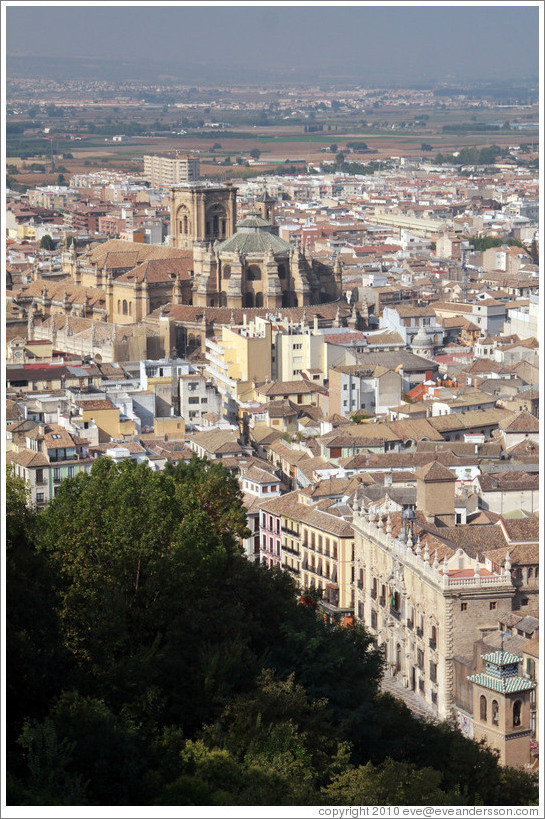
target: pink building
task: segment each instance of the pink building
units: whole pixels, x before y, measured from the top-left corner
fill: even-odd
[[[281,515],[272,511],[268,511],[267,507],[264,503],[261,508],[260,517],[260,551],[261,561],[266,563],[269,568],[276,566],[282,567]]]

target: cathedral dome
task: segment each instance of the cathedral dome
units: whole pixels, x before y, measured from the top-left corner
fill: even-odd
[[[236,232],[229,238],[219,244],[215,249],[217,253],[265,254],[269,249],[274,254],[289,254],[292,248],[290,244],[272,232],[273,224],[256,215],[252,215],[238,222]]]

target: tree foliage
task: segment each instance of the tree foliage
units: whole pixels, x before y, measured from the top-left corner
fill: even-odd
[[[45,234],[41,239],[40,244],[40,248],[42,249],[51,250],[55,248],[55,244],[52,238],[49,234]]]
[[[239,545],[247,530],[238,482],[223,466],[196,459],[158,472],[128,460],[120,464],[100,458],[89,472],[63,482],[48,508],[38,516],[29,508],[25,485],[8,474],[6,511],[8,590],[8,802],[23,805],[295,805],[393,803],[428,804],[527,804],[536,799],[536,784],[524,773],[499,768],[497,756],[448,727],[418,722],[402,703],[379,692],[383,656],[363,627],[338,628],[322,619],[318,605],[301,605],[295,583],[287,573],[248,562]]]

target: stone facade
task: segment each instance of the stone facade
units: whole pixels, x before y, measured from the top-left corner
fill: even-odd
[[[413,544],[411,533],[400,526],[397,537],[393,537],[391,520],[374,522],[355,502],[354,513],[355,552],[357,587],[356,614],[383,647],[390,672],[400,677],[404,686],[417,692],[440,718],[450,718],[454,695],[454,658],[458,655],[471,655],[481,628],[494,625],[498,617],[511,611],[514,592],[509,565],[497,572],[483,570],[477,559],[470,558],[461,548],[455,551],[446,547],[441,561],[436,548],[431,554],[427,540],[423,549],[419,540]]]
[[[209,182],[186,183],[172,188],[170,204],[170,224],[171,246],[175,248],[192,249],[195,242],[207,242],[222,241],[229,238],[235,231],[236,219],[236,189],[232,184],[218,185]]]

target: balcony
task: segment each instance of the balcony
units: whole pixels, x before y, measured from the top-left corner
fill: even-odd
[[[374,600],[378,599],[377,598],[377,593],[376,589],[372,589],[370,593],[371,598]]]
[[[386,599],[384,597],[380,597],[378,602],[381,607],[385,607],[386,603]]]
[[[409,630],[413,630],[414,626],[413,621],[408,619],[406,622],[406,626]]]
[[[416,631],[417,637],[422,638],[423,636],[423,629],[418,627],[417,626]]]
[[[390,605],[389,612],[391,616],[392,616],[399,621],[401,617],[401,612],[394,607]]]
[[[436,650],[437,646],[437,645],[436,641],[431,638],[429,640],[429,645],[430,649],[435,650]]]
[[[363,582],[364,581],[358,580],[357,583],[357,587],[359,590],[363,590],[364,587]]]

